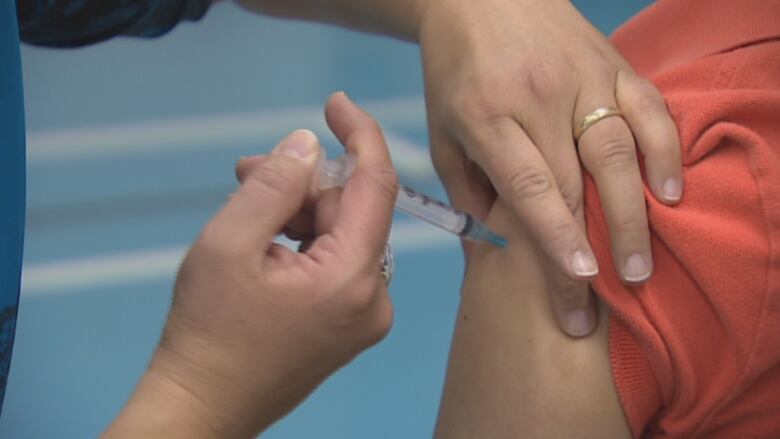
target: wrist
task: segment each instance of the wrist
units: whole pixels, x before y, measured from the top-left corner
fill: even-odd
[[[422,14],[432,0],[336,0],[325,2],[318,0],[303,0],[299,1],[277,0],[233,0],[238,4],[247,9],[263,14],[282,18],[297,19],[332,24],[361,31],[384,35],[412,42],[418,42],[419,25]]]
[[[105,439],[117,439],[142,437],[152,439],[156,438],[177,439],[215,439],[223,437],[218,416],[193,392],[189,385],[173,377],[155,365],[155,360],[143,376],[127,405],[108,429],[100,438]]]
[[[290,411],[314,389],[328,373],[312,373],[320,368],[312,366],[306,367],[306,373],[293,367],[285,367],[283,362],[276,363],[284,353],[262,354],[262,347],[256,346],[249,355],[229,344],[219,343],[204,334],[196,334],[190,331],[170,331],[171,322],[139,387],[139,393],[146,398],[163,399],[176,409],[172,415],[187,411],[188,418],[196,418],[199,429],[210,434],[183,437],[202,439],[221,438],[254,438]],[[301,360],[305,365],[310,362]]]

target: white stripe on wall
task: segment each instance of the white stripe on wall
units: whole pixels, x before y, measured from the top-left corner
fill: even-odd
[[[59,294],[71,294],[98,288],[124,284],[172,279],[188,247],[168,247],[104,256],[100,256],[26,265],[23,272],[22,292],[25,297]],[[401,222],[393,226],[390,240],[397,257],[406,252],[437,248],[452,247],[453,251],[457,251],[458,240],[449,234],[426,224],[407,222]]]
[[[152,152],[200,149],[219,149],[232,142],[264,140],[298,128],[309,128],[320,134],[327,133],[322,106],[302,106],[253,112],[199,116],[174,119],[160,120],[28,133],[27,137],[28,149],[28,160],[32,163],[78,160],[85,158],[94,159]],[[365,103],[364,107],[382,123],[418,127],[425,125],[425,106],[422,97],[407,97]]]
[[[28,137],[28,160],[31,165],[53,163],[63,165],[85,159],[113,159],[117,157],[163,151],[184,153],[195,150],[224,148],[226,144],[268,140],[300,127],[310,128],[321,135],[327,132],[321,106],[304,106],[275,110],[202,116],[30,133]],[[23,292],[26,296],[65,293],[77,293],[82,290],[121,284],[173,278],[187,247],[169,247],[116,254],[25,265],[23,276]],[[366,103],[364,107],[382,123],[396,127],[421,128],[425,122],[425,107],[422,97],[408,97]],[[395,225],[391,237],[391,242],[397,253],[447,246],[456,246],[457,239],[426,224],[402,223]],[[429,159],[427,148],[386,129],[386,136],[391,147],[395,164],[399,172],[413,178],[428,179],[435,175]]]

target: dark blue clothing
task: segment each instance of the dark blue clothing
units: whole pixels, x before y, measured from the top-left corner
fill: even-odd
[[[19,293],[23,243],[25,187],[25,162],[23,104],[18,34],[14,1],[0,0],[0,410],[5,391],[13,344]]]
[[[73,47],[97,42],[119,35],[153,37],[166,33],[182,20],[196,20],[203,16],[210,4],[209,0],[0,0],[0,414],[10,366],[19,296],[24,230],[25,191],[25,154],[22,83],[19,50],[19,39],[32,44],[60,47]]]
[[[155,37],[166,33],[182,20],[198,20],[204,15],[212,0],[17,0],[18,8],[19,26],[22,40],[27,43],[55,47],[69,47],[80,46],[97,42],[119,35],[146,37]]]

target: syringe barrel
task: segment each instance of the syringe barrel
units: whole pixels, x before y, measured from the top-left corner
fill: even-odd
[[[505,239],[491,231],[485,224],[467,214],[425,194],[420,193],[405,185],[400,185],[395,205],[397,209],[456,235],[464,239],[480,242],[488,242],[499,247],[504,248],[507,244]],[[356,157],[347,154],[335,160],[327,160],[323,151],[318,168],[318,185],[320,189],[326,189],[338,186],[343,186],[350,177],[356,165]]]
[[[455,209],[440,201],[419,192],[405,185],[400,185],[395,207],[402,211],[460,236],[468,231],[468,227],[471,222],[467,214]],[[321,160],[318,166],[318,185],[320,189],[326,189],[337,186],[343,186],[351,175],[356,164],[356,158],[348,154],[342,156],[335,160],[327,160],[323,151],[321,155]]]
[[[467,226],[470,222],[467,214],[451,207],[440,201],[426,195],[422,194],[407,186],[401,185],[399,191],[396,203],[396,208],[406,213],[449,231],[460,236],[466,232]]]

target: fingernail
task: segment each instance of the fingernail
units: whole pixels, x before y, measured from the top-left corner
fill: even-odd
[[[317,137],[309,130],[296,130],[290,134],[274,149],[274,153],[279,153],[299,159],[307,160],[311,158],[317,149]]]
[[[679,179],[675,178],[670,178],[666,180],[663,186],[663,194],[667,201],[675,202],[680,200],[682,195],[682,183]]]
[[[586,310],[577,309],[567,312],[565,323],[566,327],[566,332],[570,335],[577,337],[583,336],[588,334],[592,331],[594,324],[590,314]]]
[[[594,256],[591,252],[587,252],[579,250],[573,254],[571,264],[576,276],[587,277],[595,276],[598,272],[598,266]]]
[[[650,277],[650,266],[642,255],[637,253],[632,255],[627,258],[623,271],[624,279],[629,282],[641,282]]]

